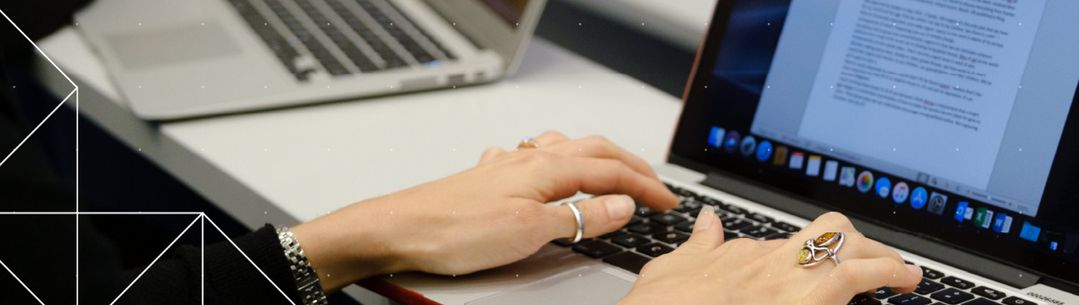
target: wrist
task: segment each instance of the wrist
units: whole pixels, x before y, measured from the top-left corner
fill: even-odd
[[[370,202],[355,204],[307,223],[294,227],[292,231],[307,255],[308,259],[318,276],[324,291],[332,292],[365,278],[407,270],[405,260],[393,247],[393,238],[390,230],[379,224],[378,215],[365,211],[364,206]]]

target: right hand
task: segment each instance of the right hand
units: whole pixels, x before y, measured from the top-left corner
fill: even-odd
[[[723,227],[711,207],[705,207],[697,218],[691,238],[673,252],[659,257],[645,266],[632,290],[619,304],[723,304],[728,305],[777,304],[824,305],[844,305],[857,294],[870,292],[880,287],[890,287],[899,292],[911,292],[921,280],[922,272],[919,267],[907,264],[894,250],[859,233],[845,216],[835,212],[822,215],[806,228],[788,240],[758,241],[739,239],[724,242]],[[836,267],[830,260],[808,268],[797,265],[797,254],[807,239],[814,238],[825,232],[842,232],[846,234],[846,242],[837,254],[842,263]]]

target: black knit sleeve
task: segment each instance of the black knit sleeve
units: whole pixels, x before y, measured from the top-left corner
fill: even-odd
[[[242,252],[227,241],[210,245],[205,248],[205,266],[201,259],[203,250],[195,246],[184,246],[177,250],[173,258],[156,262],[130,289],[121,299],[119,304],[201,304],[202,296],[205,295],[205,304],[290,304],[286,297],[296,304],[300,304],[296,286],[281,246],[272,226],[266,225],[258,231],[233,239]],[[128,278],[134,279],[137,273],[131,273]],[[279,287],[280,291],[272,285],[271,281]]]

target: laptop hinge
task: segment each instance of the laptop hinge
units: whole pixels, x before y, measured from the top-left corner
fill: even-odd
[[[851,217],[854,224],[864,234],[884,243],[984,277],[1021,289],[1036,285],[1042,277],[1038,275],[973,254],[969,253],[933,240],[927,236],[919,235],[875,221]],[[819,205],[800,199],[793,194],[773,187],[751,183],[742,178],[738,178],[722,173],[709,172],[701,184],[773,207],[779,210],[807,219],[813,219],[829,210]]]

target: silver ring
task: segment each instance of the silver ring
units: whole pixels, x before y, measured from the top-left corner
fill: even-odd
[[[573,214],[574,218],[576,222],[576,231],[571,243],[577,243],[582,240],[585,230],[585,224],[584,220],[583,215],[579,209],[574,202],[567,202],[563,204],[568,206]]]

